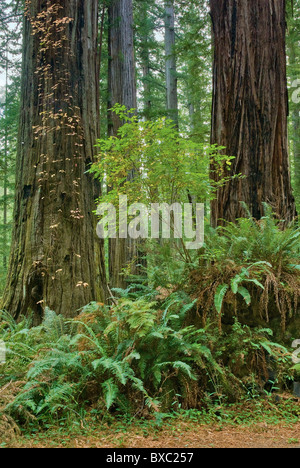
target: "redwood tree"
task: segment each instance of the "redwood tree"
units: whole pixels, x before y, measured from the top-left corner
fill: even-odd
[[[113,106],[117,103],[125,106],[129,109],[136,108],[137,104],[135,70],[134,44],[133,27],[133,7],[132,0],[110,0],[108,11],[109,21],[109,105]],[[109,135],[116,135],[119,128],[122,123],[115,113],[111,113],[109,124]]]
[[[16,317],[32,309],[39,321],[45,306],[66,316],[75,315],[80,307],[102,296],[105,279],[102,247],[95,234],[94,198],[100,195],[86,170],[94,158],[94,145],[99,133],[98,114],[98,87],[99,79],[97,70],[98,0],[57,0],[53,1],[37,0],[27,0],[25,7],[22,91],[17,163],[15,211],[9,271],[2,306]]]
[[[137,109],[137,104],[134,47],[133,24],[133,7],[132,0],[111,0],[109,6],[109,96],[109,109],[116,104],[128,107],[126,109]],[[109,246],[109,265],[110,283],[112,287],[125,287],[125,283],[124,276],[122,271],[128,262],[133,262],[137,255],[136,242],[126,239],[110,239]],[[117,136],[118,130],[122,124],[120,118],[114,113],[110,112],[109,119],[109,136]],[[128,179],[132,178],[134,174],[128,174]],[[132,273],[136,273],[133,266]]]
[[[215,227],[223,219],[231,222],[245,214],[240,202],[245,202],[256,219],[260,219],[263,214],[263,202],[268,203],[280,219],[290,222],[295,216],[295,204],[291,187],[287,137],[288,96],[287,92],[285,34],[286,30],[285,11],[285,0],[210,0],[214,40],[213,98],[211,142],[226,147],[226,154],[235,157],[230,170],[225,170],[227,175],[241,174],[246,177],[232,180],[218,191],[217,198],[212,204],[212,223]],[[219,173],[214,177],[218,179]]]
[[[174,121],[177,127],[179,126],[178,105],[177,73],[176,59],[175,46],[176,35],[175,34],[175,23],[174,0],[165,0],[165,33],[166,77],[167,108],[169,118]]]

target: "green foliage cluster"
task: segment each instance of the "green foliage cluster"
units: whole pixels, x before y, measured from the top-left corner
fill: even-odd
[[[300,87],[300,68],[299,45],[300,13],[300,4],[299,0],[295,0],[292,2],[287,2],[287,55],[288,57],[287,66],[290,111],[289,114],[289,131],[291,164],[293,169],[292,174],[292,179],[298,213],[300,209],[300,116],[299,109]]]
[[[210,135],[211,104],[212,98],[212,53],[211,26],[209,19],[209,2],[206,0],[195,0],[192,2],[185,0],[179,0],[175,3],[176,15],[178,26],[176,47],[179,93],[182,105],[180,109],[180,129],[197,141],[202,142],[208,142]]]
[[[163,118],[152,121],[139,122],[137,116],[133,114],[133,109],[129,111],[125,107],[118,104],[112,109],[124,123],[119,130],[117,136],[98,141],[99,151],[98,161],[92,165],[91,170],[98,179],[105,182],[110,191],[98,201],[115,203],[118,207],[120,193],[126,195],[129,203],[142,202],[146,204],[163,202],[170,203],[187,200],[188,192],[204,202],[213,198],[216,188],[226,182],[226,176],[216,184],[209,176],[209,164],[215,165],[220,172],[225,160],[229,165],[232,158],[221,154],[222,148],[216,146],[196,143],[179,135],[172,121]],[[134,177],[129,179],[127,175],[133,171]]]
[[[217,229],[207,228],[206,240],[201,254],[200,265],[191,273],[190,282],[191,287],[198,300],[199,309],[205,318],[212,312],[221,323],[224,313],[229,321],[229,315],[243,317],[246,324],[259,324],[264,326],[273,320],[273,326],[280,335],[280,321],[282,332],[287,332],[287,326],[296,321],[298,314],[298,301],[300,293],[300,258],[299,241],[300,231],[297,225],[283,229],[282,223],[273,216],[271,208],[265,205],[265,215],[259,222],[251,217],[239,219],[236,224],[230,223]]]
[[[87,305],[77,319],[67,320],[48,310],[41,326],[32,328],[28,318],[16,324],[9,315],[2,313],[0,337],[7,345],[7,362],[0,367],[0,387],[5,390],[0,396],[0,426],[9,419],[24,427],[38,425],[45,427],[54,423],[77,421],[84,419],[86,412],[92,410],[93,414],[102,417],[108,413],[141,416],[181,409],[205,408],[209,403],[231,401],[256,396],[263,393],[271,372],[277,372],[276,385],[285,384],[290,377],[291,357],[287,350],[270,340],[271,330],[251,330],[237,322],[229,333],[222,334],[213,326],[198,328],[187,323],[187,315],[195,306],[185,294],[174,292],[166,300],[154,299],[155,291],[144,287],[138,292],[136,286],[124,291],[118,291],[122,296],[110,307],[95,303]]]
[[[137,72],[137,87],[139,91],[139,114],[142,120],[154,120],[165,116],[166,112],[166,95],[165,72],[165,57],[163,28],[164,20],[164,9],[162,4],[153,0],[145,0],[142,2],[135,2],[134,7],[134,31]]]

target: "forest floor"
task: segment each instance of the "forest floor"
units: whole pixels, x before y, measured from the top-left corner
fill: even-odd
[[[123,418],[98,422],[94,421],[86,422],[86,426],[78,423],[72,426],[68,424],[50,428],[46,432],[34,431],[29,434],[23,434],[16,436],[8,442],[0,442],[0,447],[7,448],[132,448],[179,448],[183,449],[194,448],[300,448],[300,400],[290,399],[278,404],[269,401],[264,402],[235,405],[227,408],[221,407],[215,407],[203,420],[203,415],[194,410],[172,415],[164,415],[155,419],[144,419],[125,422]]]
[[[198,426],[191,422],[185,424],[181,422],[177,425],[176,430],[162,430],[158,433],[144,435],[134,429],[122,433],[115,434],[110,431],[94,431],[88,435],[63,436],[62,432],[45,434],[42,436],[22,437],[6,446],[6,448],[118,448],[197,448],[300,448],[300,423],[289,427],[279,425],[274,427],[267,424],[256,424],[251,427],[234,427]]]

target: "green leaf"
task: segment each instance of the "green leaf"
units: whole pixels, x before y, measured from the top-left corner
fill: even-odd
[[[231,284],[231,288],[233,293],[236,294],[237,294],[238,290],[238,285],[242,280],[243,282],[243,277],[242,279],[239,275],[237,276],[233,279],[232,278]]]
[[[241,286],[239,286],[237,291],[244,299],[247,305],[250,305],[251,303],[251,296],[248,290],[245,288]]]
[[[262,289],[264,290],[265,288],[258,280],[254,279],[251,279],[246,281],[249,282],[253,283],[258,286]]]
[[[228,285],[224,284],[225,285],[220,285],[217,289],[214,301],[215,306],[218,313],[221,313],[224,299],[229,287]]]
[[[119,391],[118,387],[114,382],[112,378],[110,378],[102,384],[102,387],[104,391],[104,396],[107,409],[109,410],[115,401]]]
[[[193,380],[197,380],[197,378],[192,372],[191,366],[184,362],[180,361],[176,361],[173,363],[173,367],[176,369],[178,369],[185,373],[190,378]]]

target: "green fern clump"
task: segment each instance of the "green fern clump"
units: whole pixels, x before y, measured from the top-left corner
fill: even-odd
[[[287,356],[280,347],[274,344],[267,332],[253,332],[237,323],[231,332],[220,334],[213,324],[201,328],[189,323],[189,316],[196,304],[186,293],[178,291],[172,293],[166,299],[155,302],[145,298],[130,299],[128,291],[115,300],[111,307],[96,303],[87,305],[76,319],[68,320],[48,310],[40,327],[31,327],[26,318],[17,324],[9,316],[3,315],[0,338],[5,340],[8,349],[7,362],[0,367],[0,389],[13,384],[11,393],[2,404],[0,392],[0,413],[14,424],[47,426],[64,421],[70,423],[81,420],[90,409],[101,418],[108,412],[122,414],[147,415],[152,412],[164,412],[179,408],[203,408],[207,400],[217,401],[241,399],[247,392],[249,375],[259,387],[261,369],[256,369],[255,361],[280,369],[286,365]],[[266,362],[269,355],[275,364]]]
[[[283,346],[274,342],[273,334],[272,329],[252,328],[241,324],[236,318],[231,331],[224,336],[223,343],[223,361],[226,366],[235,376],[239,376],[241,382],[245,389],[250,389],[258,391],[263,391],[271,385],[273,389],[278,385],[277,389],[286,390],[293,377],[293,373],[291,367],[291,353]]]
[[[194,327],[182,327],[182,317],[171,312],[170,304],[166,304],[165,312],[157,308],[155,303],[140,299],[133,301],[128,298],[122,298],[109,312],[109,318],[106,329],[102,328],[97,338],[90,326],[85,326],[84,339],[94,342],[94,352],[100,356],[91,363],[99,379],[103,379],[102,388],[106,407],[119,406],[121,401],[124,406],[124,395],[127,400],[128,409],[134,396],[143,409],[143,401],[151,408],[157,411],[160,406],[164,406],[171,396],[172,403],[178,402],[178,395],[185,391],[190,383],[197,381],[199,372],[205,373],[206,365],[217,369],[218,365],[214,360],[206,343],[206,337],[203,330],[198,330]],[[189,310],[186,304],[183,309]]]
[[[5,335],[9,352],[7,362],[1,369],[0,382],[1,387],[9,380],[14,379],[19,382],[18,392],[5,407],[6,414],[23,424],[35,421],[40,424],[78,416],[84,408],[94,405],[101,411],[108,410],[131,412],[158,411],[162,408],[170,409],[175,405],[181,404],[190,392],[191,387],[198,389],[195,402],[190,401],[190,406],[200,404],[201,391],[200,384],[204,376],[208,376],[207,368],[212,372],[223,372],[211,352],[205,330],[197,330],[194,326],[182,327],[184,311],[192,306],[182,305],[181,316],[174,313],[174,307],[167,303],[163,312],[155,303],[140,299],[133,301],[128,298],[122,298],[111,308],[94,303],[87,306],[76,320],[66,320],[48,311],[42,324],[35,328],[27,328],[25,322],[14,324],[12,320]],[[176,305],[178,311],[180,306],[177,300]]]
[[[211,229],[210,234],[207,236],[206,255],[213,260],[225,260],[227,257],[237,264],[246,264],[264,261],[269,262],[276,270],[280,267],[292,272],[299,270],[300,256],[300,228],[296,226],[288,227],[283,228],[282,223],[273,216],[271,208],[265,204],[265,215],[261,220],[257,221],[251,217],[238,219],[236,223],[229,223],[225,226],[220,227],[214,233]],[[219,249],[214,250],[213,246],[215,242]]]
[[[240,219],[235,223],[229,223],[225,226],[216,229],[208,228],[205,245],[202,252],[200,260],[201,267],[194,270],[190,276],[190,287],[189,292],[198,298],[198,310],[202,312],[204,322],[209,314],[217,316],[221,327],[223,313],[233,316],[241,312],[246,318],[245,323],[264,326],[272,320],[279,318],[281,323],[281,329],[285,332],[287,324],[297,316],[300,291],[300,228],[295,225],[284,229],[280,222],[274,218],[269,207],[265,206],[265,216],[258,222],[251,217]]]
[[[5,407],[5,413],[22,423],[46,419],[51,415],[57,416],[61,413],[69,413],[75,410],[76,404],[75,399],[72,403],[72,395],[76,395],[76,388],[80,387],[86,376],[86,371],[79,353],[72,349],[72,336],[69,324],[60,316],[47,309],[44,319],[40,327],[32,327],[30,319],[23,318],[18,324],[7,314],[3,314],[1,325],[2,331],[0,335],[6,344],[7,356],[6,363],[0,367],[0,386],[5,386],[6,382],[15,382],[15,386],[18,386],[18,393],[12,395],[12,399]]]

